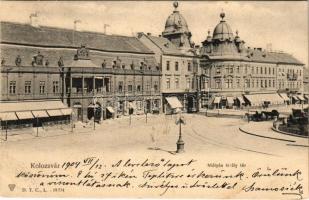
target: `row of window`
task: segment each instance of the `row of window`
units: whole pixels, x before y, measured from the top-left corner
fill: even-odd
[[[171,67],[171,65],[170,61],[166,61],[166,71],[170,71]],[[192,71],[192,66],[191,62],[188,62],[187,65],[187,71],[190,72]],[[174,64],[174,67],[175,71],[179,71],[179,62],[176,61]]]
[[[194,89],[194,79],[188,78],[186,80],[186,89]],[[175,89],[180,89],[180,83],[179,78],[175,78],[174,85],[175,85]],[[166,78],[166,89],[171,89],[171,78]]]
[[[298,70],[297,68],[297,70],[291,69],[287,69],[287,73],[290,74],[296,74],[300,76],[302,75],[302,70]],[[284,69],[282,69],[282,72],[284,72]]]
[[[31,94],[32,90],[32,82],[30,81],[25,81],[24,84],[24,93],[27,94]],[[16,94],[16,81],[10,81],[9,86],[9,94]],[[45,81],[40,81],[39,84],[39,94],[45,94],[46,92],[46,86]],[[53,81],[53,93],[55,94],[59,92],[59,82],[57,81]]]
[[[125,88],[123,82],[124,81],[119,81],[118,84],[118,92],[124,92]],[[155,92],[158,92],[159,90],[159,86],[158,81],[155,81],[154,84],[153,88]],[[129,84],[128,83],[127,89],[128,87],[128,93],[133,92],[133,85]],[[136,90],[134,91],[139,92],[143,91],[142,90],[142,86],[140,85],[136,85]],[[150,91],[151,86],[149,80],[146,84],[146,91]]]
[[[264,74],[275,75],[275,68],[267,67],[261,67],[255,66],[257,67],[251,66],[253,67],[245,66],[244,69],[244,73],[247,74],[249,73],[254,74]],[[236,66],[236,68],[233,67],[235,66],[227,66],[229,67],[225,67],[225,73],[228,74],[233,74],[234,72],[234,68],[236,73],[240,73],[240,66]],[[216,67],[216,74],[221,74],[222,67]],[[205,73],[208,74],[208,69],[207,70],[206,68]]]
[[[275,87],[275,80],[255,80],[245,79],[244,85],[242,86],[241,87],[240,80],[241,79],[236,79],[235,86],[232,79],[226,79],[224,82],[225,89],[226,88],[234,88],[234,86],[237,88],[245,87],[244,88],[244,89],[249,88],[262,88]],[[218,89],[222,88],[222,86],[221,79],[216,79],[215,82],[215,88]],[[207,84],[208,86],[208,82],[206,81],[204,82],[205,86]]]

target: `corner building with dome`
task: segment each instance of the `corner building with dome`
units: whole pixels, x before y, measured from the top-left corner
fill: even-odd
[[[178,2],[173,2],[174,10],[167,18],[162,35],[155,36],[150,33],[138,33],[138,37],[141,42],[155,53],[156,60],[160,67],[162,76],[161,77],[162,111],[165,113],[172,113],[180,109],[186,112],[198,112],[200,107],[200,75],[201,71],[199,65],[198,48],[196,48],[191,40],[192,34],[184,17],[183,17],[178,9]]]
[[[304,64],[299,61],[290,54],[282,52],[275,52],[259,48],[255,48],[245,47],[245,41],[240,38],[238,31],[234,34],[231,28],[225,19],[225,13],[220,14],[221,19],[213,31],[212,36],[209,30],[205,41],[203,41],[200,50],[200,65],[202,72],[201,88],[203,95],[203,100],[204,106],[208,106],[218,108],[237,108],[245,106],[249,106],[254,107],[294,103],[303,103],[308,100],[308,96],[303,96],[303,70]]]
[[[187,22],[178,9],[178,2],[174,2],[174,12],[168,16],[162,35],[154,36],[149,33],[148,34],[140,33],[139,38],[148,48],[155,52],[157,60],[160,65],[162,74],[161,83],[162,102],[168,106],[169,102],[165,100],[171,96],[176,97],[183,106],[185,111],[199,111],[200,108],[226,108],[230,109],[234,108],[270,106],[275,105],[308,102],[308,96],[303,95],[303,72],[304,64],[299,61],[290,54],[282,52],[276,52],[260,48],[251,48],[245,46],[245,42],[239,35],[238,31],[233,32],[226,20],[225,12],[220,13],[220,20],[214,29],[212,35],[209,30],[205,40],[202,42],[202,46],[196,45],[191,40],[192,35]],[[194,63],[192,71],[189,70],[190,62]],[[177,68],[180,63],[180,70],[175,71],[174,68]],[[191,95],[193,101],[187,98]],[[180,71],[180,75],[176,72]]]

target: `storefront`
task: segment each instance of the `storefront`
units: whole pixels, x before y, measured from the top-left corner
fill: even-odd
[[[167,104],[165,104],[165,114],[174,114],[181,111],[183,108],[183,106],[177,97],[165,97],[165,101],[166,99]]]
[[[35,101],[5,102],[1,102],[0,105],[1,110],[0,115],[2,129],[16,129],[33,127],[40,126],[44,127],[45,126],[52,126],[56,124],[65,124],[70,122],[72,111],[72,109],[63,104],[60,100],[51,100],[49,101]]]
[[[284,104],[284,99],[276,93],[271,93],[269,94],[260,94],[248,95],[244,95],[245,100],[247,101],[250,106],[256,107],[258,106],[267,107],[271,105],[280,105]]]

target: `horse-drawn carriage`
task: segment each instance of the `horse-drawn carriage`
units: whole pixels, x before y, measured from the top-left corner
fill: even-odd
[[[265,121],[272,120],[276,118],[277,120],[279,117],[279,112],[276,110],[272,110],[271,112],[267,111],[263,111],[259,112],[260,111],[255,111],[255,113],[250,115],[251,114],[247,113],[247,118],[248,116],[249,121]]]

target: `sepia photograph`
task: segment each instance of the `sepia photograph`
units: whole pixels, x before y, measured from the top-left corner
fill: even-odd
[[[261,199],[309,199],[309,140],[308,131],[309,91],[308,44],[308,1],[66,1],[0,1],[0,159],[0,197],[130,198],[146,198]]]

